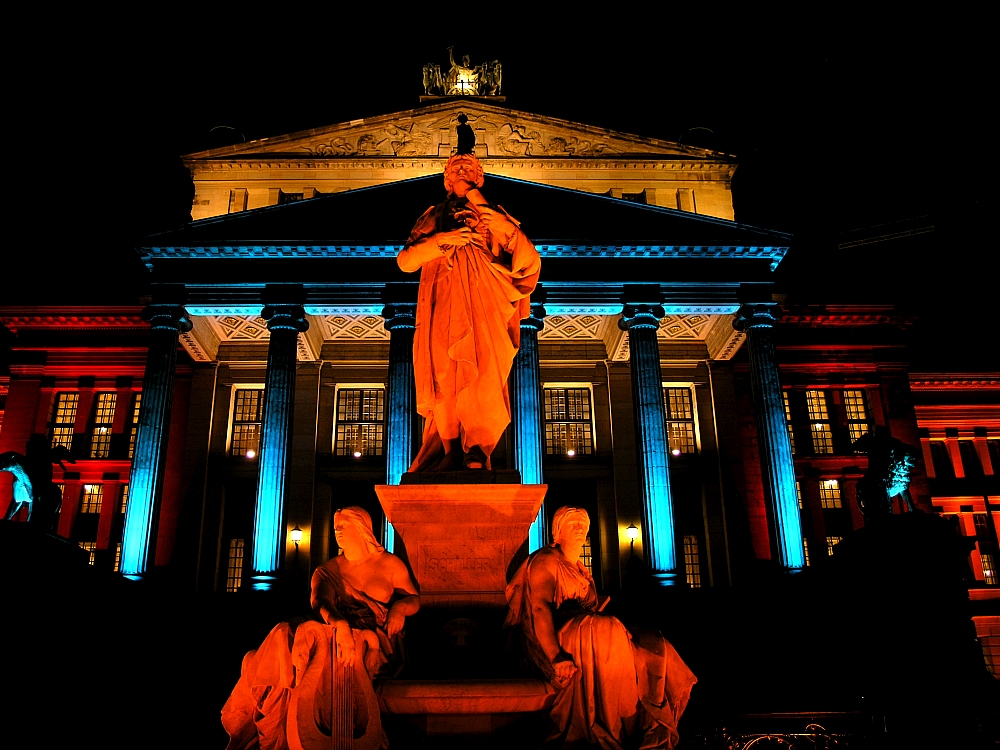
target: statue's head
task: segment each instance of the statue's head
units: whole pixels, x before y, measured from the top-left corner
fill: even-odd
[[[453,194],[462,198],[470,189],[483,187],[484,179],[484,171],[478,159],[472,154],[457,154],[449,158],[444,171],[444,185],[449,195]]]
[[[334,518],[334,525],[335,537],[338,545],[349,558],[354,558],[365,552],[372,553],[385,550],[374,536],[370,515],[363,508],[356,506],[349,506],[336,511]]]
[[[854,449],[868,455],[868,468],[866,475],[869,479],[878,482],[885,488],[889,498],[907,489],[911,480],[913,471],[917,463],[917,453],[915,449],[898,439],[882,432],[875,434],[869,432],[854,442]]]
[[[552,541],[558,544],[565,542],[582,545],[585,541],[590,527],[590,520],[588,512],[582,508],[571,506],[563,506],[557,510],[553,518],[552,527]]]

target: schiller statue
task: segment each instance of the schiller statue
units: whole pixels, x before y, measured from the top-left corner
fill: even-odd
[[[397,260],[403,272],[421,271],[414,343],[414,363],[418,412],[426,419],[422,445],[409,471],[413,472],[490,468],[490,455],[510,420],[507,379],[520,342],[520,321],[529,314],[529,297],[537,282],[540,270],[540,256],[517,222],[500,207],[489,204],[479,190],[484,180],[483,168],[472,152],[475,140],[471,129],[460,115],[458,152],[446,164],[444,175],[447,200],[427,210],[417,222]]]

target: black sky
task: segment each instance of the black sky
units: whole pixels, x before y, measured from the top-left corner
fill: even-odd
[[[531,8],[498,6],[489,22],[470,19],[460,5],[427,12],[418,24],[328,6],[318,12],[298,5],[293,20],[228,11],[182,18],[62,18],[55,30],[38,20],[24,24],[33,53],[11,55],[12,148],[19,175],[16,222],[30,221],[29,235],[46,246],[46,258],[17,296],[37,287],[57,287],[68,296],[95,267],[135,265],[130,249],[146,234],[186,220],[192,189],[178,156],[220,143],[220,125],[249,140],[417,107],[422,63],[446,62],[449,43],[474,60],[501,59],[508,107],[629,132],[702,145],[735,154],[741,163],[733,184],[736,220],[795,233],[794,261],[787,264],[799,288],[823,275],[844,293],[838,268],[862,262],[895,287],[897,298],[921,300],[948,279],[948,300],[988,297],[986,233],[994,212],[992,129],[996,90],[984,20],[915,16],[877,20],[838,9],[803,15],[724,17],[719,9],[703,8],[692,18],[666,17],[662,6],[631,5],[616,23],[611,7],[589,17],[582,7],[542,23]],[[856,258],[835,251],[838,232],[924,213],[957,232],[911,261],[920,271],[901,269],[892,247],[870,247]],[[964,297],[953,288],[969,278],[978,280]],[[134,282],[123,276],[117,287],[126,294]]]

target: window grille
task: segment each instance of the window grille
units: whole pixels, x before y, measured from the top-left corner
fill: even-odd
[[[240,589],[242,580],[244,549],[244,539],[230,539],[227,568],[227,574],[226,591],[230,593],[235,593]]]
[[[78,542],[79,547],[87,551],[88,553],[88,564],[94,566],[95,560],[96,542],[90,541],[92,542]]]
[[[992,553],[982,553],[980,554],[984,577],[984,581],[987,586],[994,586],[998,585],[998,580],[995,557]]]
[[[118,572],[120,570],[122,543],[119,541],[116,545],[115,557],[114,566],[114,572]]]
[[[827,509],[842,508],[841,494],[839,484],[839,480],[833,479],[827,480],[820,480],[819,483],[821,503],[822,508]]]
[[[130,460],[134,457],[134,454],[138,428],[142,397],[142,393],[137,393],[133,395],[130,434],[130,443],[128,456]]]
[[[806,396],[814,454],[830,454],[834,452],[826,393],[821,390],[806,390]]]
[[[803,509],[803,499],[800,481],[796,480],[796,491],[799,509]]]
[[[783,391],[783,399],[786,421],[786,425],[790,442],[792,455],[795,455],[795,441],[789,397],[789,393],[787,391]]]
[[[101,511],[103,495],[103,485],[99,484],[84,484],[81,498],[80,513],[85,514],[99,514]]]
[[[803,537],[803,547],[805,566],[810,567],[809,547],[807,538]]]
[[[589,388],[550,387],[544,389],[544,423],[546,455],[589,455],[593,453],[591,394]]]
[[[868,411],[865,396],[865,391],[858,389],[845,389],[843,393],[844,405],[849,433],[852,443],[870,431],[870,426],[868,420]]]
[[[683,538],[683,549],[686,579],[687,584],[693,588],[697,588],[701,587],[700,566],[698,540],[695,535],[685,535]]]
[[[121,492],[120,513],[125,514],[127,510],[128,497],[129,491],[129,484],[123,484],[121,487]]]
[[[262,423],[263,395],[263,388],[236,389],[234,396],[231,430],[230,455],[252,458],[259,452]]]
[[[696,452],[696,445],[693,402],[690,388],[682,388],[668,387],[663,389],[669,450],[691,455]]]
[[[72,449],[73,434],[79,400],[79,393],[74,392],[57,393],[53,405],[52,418],[49,424],[50,442],[51,447],[63,446],[68,449]]]
[[[110,451],[111,437],[117,396],[115,392],[96,393],[94,415],[91,432],[90,453],[90,458],[108,458]]]
[[[842,541],[842,537],[838,536],[828,536],[826,537],[828,556],[832,556],[833,552],[833,548],[841,541]]]
[[[384,427],[384,390],[380,388],[361,388],[357,389],[341,388],[338,393],[337,419],[335,445],[335,456],[352,456],[356,458],[383,455]]]
[[[590,574],[593,575],[593,553],[590,534],[588,534],[585,540],[581,553],[580,559]]]

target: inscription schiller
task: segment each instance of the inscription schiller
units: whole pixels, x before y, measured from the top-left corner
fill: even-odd
[[[503,589],[505,582],[505,569],[502,542],[478,542],[426,543],[420,545],[418,574],[421,590],[477,591]]]

